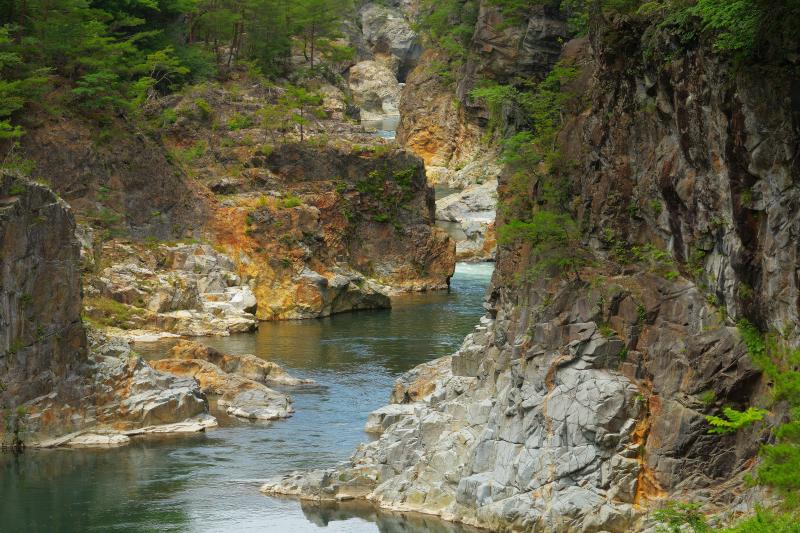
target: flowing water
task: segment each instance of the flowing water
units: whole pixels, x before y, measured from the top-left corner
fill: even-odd
[[[385,404],[396,376],[418,364],[453,352],[483,313],[482,300],[493,268],[491,264],[458,265],[450,293],[443,292],[403,296],[395,299],[393,309],[337,315],[328,319],[263,324],[257,333],[201,340],[225,352],[254,354],[277,361],[295,376],[314,379],[319,385],[290,390],[296,412],[292,418],[268,424],[241,422],[219,414],[221,427],[201,434],[156,440],[142,440],[122,449],[30,451],[17,458],[0,454],[0,532],[166,531],[361,532],[384,531],[462,533],[468,529],[420,515],[376,512],[370,505],[354,503],[320,507],[286,499],[267,498],[257,491],[264,479],[299,469],[326,468],[346,459],[359,443],[369,439],[362,429],[369,412]],[[165,346],[148,345],[144,356],[162,354]]]
[[[388,115],[376,120],[362,120],[361,123],[365,130],[370,132],[374,132],[376,136],[386,139],[393,140],[396,136],[397,127],[399,126],[400,119],[400,115]]]

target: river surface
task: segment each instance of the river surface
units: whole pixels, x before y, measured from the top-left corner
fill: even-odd
[[[362,120],[361,124],[367,132],[372,132],[377,136],[388,140],[392,140],[396,138],[396,132],[400,122],[400,115],[388,115],[376,120]]]
[[[386,403],[396,376],[418,364],[454,352],[483,313],[482,302],[493,264],[458,265],[450,291],[397,297],[393,309],[337,315],[327,319],[262,324],[258,333],[200,340],[230,353],[252,353],[278,362],[295,376],[314,379],[319,386],[290,389],[296,412],[291,419],[265,424],[242,422],[211,411],[220,418],[220,427],[201,434],[156,440],[140,440],[122,449],[30,451],[17,458],[0,454],[0,532],[162,531],[346,532],[462,533],[473,530],[421,515],[377,512],[366,503],[319,507],[287,499],[266,498],[257,491],[263,480],[295,470],[331,467],[348,458],[359,443],[369,440],[363,429],[368,413]],[[151,358],[167,348],[159,344],[138,349]]]

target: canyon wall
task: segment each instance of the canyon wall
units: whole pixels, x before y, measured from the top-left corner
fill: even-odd
[[[571,207],[593,259],[573,274],[544,276],[531,242],[501,245],[485,317],[454,356],[418,367],[399,380],[390,405],[373,413],[367,426],[381,438],[360,447],[347,465],[332,470],[293,474],[264,485],[263,491],[323,500],[365,498],[384,508],[431,513],[493,530],[596,531],[626,532],[649,528],[648,511],[664,498],[701,502],[709,514],[751,509],[757,500],[746,489],[743,476],[753,467],[760,444],[770,439],[769,429],[756,424],[729,435],[711,435],[705,417],[726,406],[766,405],[768,386],[750,360],[736,324],[741,318],[794,339],[797,321],[798,135],[800,124],[795,83],[775,69],[736,68],[702,43],[685,46],[667,30],[652,31],[646,22],[616,17],[593,29],[592,38],[567,43],[561,57],[579,71],[566,89],[577,96],[567,108],[559,143],[569,163],[558,171],[576,193]],[[520,193],[509,171],[500,175],[500,226],[512,219]],[[532,178],[524,200],[535,203],[541,182]],[[768,418],[774,424],[782,415],[778,408]]]
[[[81,318],[81,290],[79,246],[74,236],[75,224],[70,208],[47,188],[2,174],[0,178],[0,244],[1,248],[0,299],[0,362],[2,369],[0,376],[0,404],[22,402],[51,391],[81,365],[86,357],[86,341]]]

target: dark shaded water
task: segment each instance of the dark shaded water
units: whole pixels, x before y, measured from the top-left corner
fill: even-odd
[[[379,513],[364,503],[320,508],[285,499],[266,498],[257,491],[262,480],[294,470],[328,467],[346,459],[359,443],[368,439],[362,430],[368,413],[385,404],[396,376],[417,364],[453,352],[483,313],[482,303],[493,265],[459,265],[449,293],[433,293],[400,297],[392,310],[345,314],[322,320],[262,324],[258,333],[202,340],[222,350],[234,353],[254,353],[281,363],[295,376],[313,378],[320,386],[292,390],[296,414],[290,419],[269,424],[252,424],[220,416],[221,427],[203,434],[159,440],[136,441],[132,446],[114,450],[60,450],[29,452],[18,458],[0,454],[0,533],[39,531],[183,531],[354,532],[463,533],[466,529],[425,516]],[[165,346],[150,346],[142,352],[163,352]]]

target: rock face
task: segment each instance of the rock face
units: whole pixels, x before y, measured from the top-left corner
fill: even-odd
[[[250,331],[256,328],[256,298],[250,286],[242,284],[233,261],[210,246],[203,244],[150,245],[116,240],[105,243],[102,247],[103,256],[111,265],[86,277],[87,315],[100,324],[128,330],[148,330],[189,336],[218,335]]]
[[[114,119],[102,129],[90,120],[55,118],[46,115],[31,117],[31,125],[26,127],[27,133],[21,141],[23,152],[35,163],[35,175],[48,177],[50,186],[78,213],[108,230],[129,233],[137,237],[152,236],[164,239],[196,234],[207,210],[206,198],[198,194],[191,182],[178,167],[170,163],[162,146],[147,135],[132,131],[132,125],[120,119]]]
[[[396,81],[404,82],[409,72],[413,68],[421,53],[421,47],[416,32],[411,28],[401,7],[374,3],[366,3],[360,10],[361,31],[363,35],[363,39],[377,60],[387,64],[392,70]]]
[[[400,101],[401,122],[397,134],[397,141],[423,158],[431,170],[431,182],[454,182],[457,168],[482,159],[486,149],[481,139],[489,114],[483,103],[472,99],[469,94],[478,82],[487,80],[503,84],[508,83],[521,76],[537,79],[543,78],[558,59],[562,42],[568,38],[567,24],[557,10],[539,5],[529,8],[519,19],[511,22],[503,20],[499,7],[485,0],[480,2],[479,12],[466,61],[456,74],[455,86],[445,83],[437,72],[448,61],[447,57],[433,50],[424,51],[416,68],[409,76]],[[510,122],[516,121],[516,117],[503,117]]]
[[[489,181],[480,185],[473,185],[458,193],[444,197],[436,202],[436,219],[456,226],[459,231],[458,236],[451,232],[451,236],[456,240],[456,256],[459,261],[485,261],[494,259],[496,244],[494,233],[494,226],[497,204],[497,181]]]
[[[349,463],[333,470],[294,474],[267,483],[262,490],[320,500],[366,498],[385,508],[432,513],[499,531],[647,531],[647,509],[661,498],[701,501],[711,514],[738,504],[743,475],[752,467],[761,442],[770,440],[769,430],[755,424],[730,435],[710,435],[705,417],[725,406],[765,405],[768,388],[750,360],[735,323],[741,318],[796,339],[798,304],[795,274],[799,170],[793,154],[798,153],[798,115],[791,80],[779,73],[736,71],[700,44],[677,54],[669,33],[614,19],[593,31],[591,42],[572,42],[564,51],[582,70],[571,89],[593,104],[568,107],[559,145],[572,166],[558,177],[571,181],[576,197],[572,205],[596,260],[576,276],[534,276],[537,260],[528,244],[500,248],[486,315],[456,355],[419,368],[399,381],[391,399],[399,404],[374,413],[369,428],[382,436],[358,449]],[[500,175],[501,224],[514,214],[509,174]]]
[[[349,84],[355,104],[359,106],[361,110],[360,115],[362,120],[378,120],[385,116],[398,115],[398,109],[401,89],[394,73],[385,65],[377,61],[362,61],[351,67],[349,77]]]
[[[79,432],[49,445],[120,445],[130,440],[119,431],[130,430],[147,433],[145,429],[181,421],[207,412],[206,399],[193,380],[181,379],[157,372],[132,353],[126,343],[97,337],[90,352],[81,318],[80,246],[74,235],[75,223],[70,209],[47,188],[3,175],[0,179],[0,242],[2,246],[0,337],[2,368],[0,375],[0,408],[24,408],[25,440],[29,442],[75,431]],[[104,434],[97,438],[84,435],[90,429]],[[4,440],[6,427],[3,423],[0,436]]]
[[[68,206],[45,187],[0,175],[0,369],[0,404],[17,405],[37,396],[51,392],[58,384],[77,369],[86,360],[86,342],[81,318],[79,245],[74,236],[75,222]]]
[[[587,202],[577,215],[589,219],[594,236],[609,228],[617,235],[628,235],[634,243],[653,242],[669,250],[675,259],[700,273],[699,280],[734,319],[747,318],[764,330],[774,329],[791,338],[798,334],[798,293],[796,235],[800,233],[798,167],[793,155],[798,148],[796,95],[791,80],[746,69],[734,74],[726,63],[704,48],[696,48],[668,61],[637,64],[639,75],[625,75],[614,62],[627,53],[621,44],[605,37],[617,29],[639,37],[644,29],[620,23],[593,38],[595,72],[600,78],[592,95],[596,98],[592,113],[569,124],[565,140],[571,154],[578,154],[586,172],[575,182]],[[604,84],[621,92],[616,99],[598,88]],[[647,154],[637,150],[641,146],[653,147]],[[596,169],[591,167],[598,161],[605,162]]]
[[[332,471],[291,475],[264,485],[264,491],[328,500],[365,497],[389,509],[426,512],[494,530],[601,531],[631,531],[642,523],[641,502],[669,491],[695,486],[708,478],[725,478],[741,468],[759,447],[752,434],[748,444],[706,435],[700,393],[712,389],[719,398],[729,398],[743,387],[751,387],[757,375],[748,362],[735,329],[724,325],[700,292],[690,282],[671,283],[651,274],[608,277],[606,287],[594,290],[582,283],[564,282],[553,288],[533,288],[527,293],[504,289],[495,294],[490,312],[454,356],[419,368],[400,380],[392,399],[413,403],[395,404],[371,414],[367,429],[381,434],[380,440],[361,446],[347,466]],[[714,450],[716,460],[701,466],[700,459]],[[657,377],[658,388],[640,377],[642,373]],[[692,361],[706,361],[697,368]]]
[[[418,66],[410,73],[402,93],[399,107],[401,119],[397,133],[397,142],[422,158],[427,167],[441,167],[445,168],[472,161],[480,149],[482,132],[479,126],[467,117],[466,111],[454,97],[453,89],[444,83],[436,71],[436,65],[441,64],[444,58],[433,50],[426,50],[421,56]]]
[[[446,233],[434,227],[434,192],[427,186],[421,161],[409,153],[398,149],[345,151],[332,147],[317,148],[300,144],[286,144],[264,158],[257,158],[251,163],[267,169],[284,192],[254,198],[246,204],[226,209],[217,230],[220,242],[238,256],[241,275],[251,281],[258,304],[256,316],[263,320],[319,317],[343,311],[390,306],[388,294],[391,290],[429,290],[446,288],[455,266],[455,246]]]

